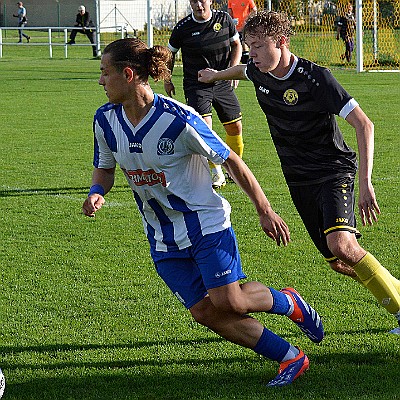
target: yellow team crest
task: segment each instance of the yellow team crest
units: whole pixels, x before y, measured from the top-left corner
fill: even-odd
[[[213,29],[215,32],[219,32],[220,31],[222,27],[220,23],[215,23],[213,27]]]
[[[297,104],[298,100],[298,93],[293,89],[290,89],[286,90],[283,96],[283,101],[284,99],[285,104],[289,105],[293,105]]]

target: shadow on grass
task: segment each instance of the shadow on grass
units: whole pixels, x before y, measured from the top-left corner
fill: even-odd
[[[282,388],[268,388],[264,385],[276,374],[277,364],[262,359],[249,353],[249,357],[184,358],[174,357],[167,361],[158,359],[156,354],[151,359],[95,362],[70,362],[66,361],[50,365],[41,364],[33,365],[28,364],[23,365],[7,364],[2,366],[5,373],[10,375],[14,372],[27,377],[22,383],[7,382],[6,400],[35,400],[83,400],[164,399],[264,399],[268,398],[276,400],[325,399],[399,399],[398,385],[399,364],[383,352],[373,352],[361,354],[355,352],[315,355],[310,352],[311,370],[292,385]],[[164,345],[204,345],[222,341],[219,337],[199,340],[164,341],[141,342],[129,344],[99,345],[66,345],[19,347],[0,347],[2,353],[31,351],[40,353],[51,352],[83,351],[97,349],[111,350],[121,348],[139,349],[145,347]],[[31,378],[37,374],[36,380]]]
[[[60,188],[20,188],[0,189],[0,197],[25,196],[42,195],[53,196],[69,194],[74,193],[84,193],[85,195],[88,193],[89,187],[62,187]],[[129,189],[127,186],[115,185],[112,190],[115,191],[125,191]]]

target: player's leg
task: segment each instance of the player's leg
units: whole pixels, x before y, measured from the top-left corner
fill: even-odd
[[[348,38],[345,42],[345,55],[347,62],[349,62],[351,61],[352,53],[350,47],[351,49],[351,44],[349,39]]]
[[[400,294],[397,288],[400,282],[394,277],[375,258],[360,246],[357,240],[358,232],[356,228],[356,222],[354,210],[355,199],[354,196],[354,180],[350,178],[341,178],[324,183],[321,189],[320,201],[322,205],[323,213],[323,229],[326,236],[326,241],[330,252],[345,264],[354,270],[359,280],[377,299],[382,306],[390,313],[395,314],[400,313]]]
[[[221,165],[216,164],[212,163],[214,162],[208,161],[209,165],[211,171],[212,185],[214,189],[218,189],[226,185],[226,181],[224,173]],[[212,119],[211,115],[202,115],[203,118],[209,127],[212,129]]]
[[[240,258],[234,233],[231,228],[224,231],[209,235],[203,238],[200,245],[194,245],[193,252],[197,265],[201,273],[202,279],[209,295],[189,309],[197,322],[208,327],[223,337],[232,342],[252,349],[257,353],[281,363],[280,372],[275,380],[270,382],[270,386],[282,385],[290,383],[308,367],[308,361],[303,353],[264,327],[255,319],[250,317],[248,313],[261,312],[267,312],[290,317],[298,311],[298,302],[305,302],[299,298],[293,298],[291,294],[269,288],[259,282],[247,282],[241,285],[238,280],[245,277],[242,270]],[[310,326],[314,333],[323,335],[322,324],[317,328]],[[296,315],[300,320],[304,315],[300,310],[301,315]],[[310,314],[317,315],[314,309]]]
[[[186,102],[189,106],[193,107],[203,118],[209,127],[212,128],[212,103],[213,93],[212,88],[201,89],[197,88],[192,88],[186,89],[185,87],[185,92]],[[214,189],[218,189],[226,185],[225,175],[224,174],[221,165],[217,165],[209,161],[210,170],[211,170],[212,185]]]
[[[278,375],[268,383],[268,386],[283,386],[291,383],[306,371],[309,367],[309,361],[307,357],[299,348],[295,347],[288,342],[265,327],[257,320],[248,315],[217,309],[209,297],[206,297],[189,309],[194,319],[199,323],[209,328],[222,337],[231,342],[250,349],[266,358],[276,361],[280,364]]]
[[[272,332],[262,326],[260,322],[247,315],[226,310],[226,305],[220,309],[215,306],[207,294],[207,290],[204,284],[202,275],[196,262],[192,258],[171,258],[155,260],[156,270],[172,292],[190,312],[194,319],[199,323],[207,327],[226,339],[234,343],[251,349],[257,353],[280,363],[278,376],[270,382],[270,386],[284,385],[289,384],[308,369],[309,361],[303,352]],[[272,297],[264,300],[266,309],[272,306]],[[236,277],[244,276],[240,269],[233,271]],[[222,279],[228,281],[232,278],[222,274]],[[214,272],[213,279],[217,278]],[[283,309],[282,305],[276,307]],[[268,294],[267,290],[263,291]]]
[[[230,82],[221,82],[221,83],[213,87],[213,100],[212,104],[216,111],[219,119],[225,128],[226,134],[225,141],[232,150],[242,158],[243,154],[244,146],[242,132],[242,115],[240,105],[238,99]]]
[[[215,233],[203,238],[201,245],[193,253],[202,275],[202,279],[207,290],[211,301],[218,311],[241,315],[258,312],[266,312],[288,316],[309,338],[315,342],[321,341],[323,337],[323,329],[318,313],[309,306],[294,289],[288,288],[278,291],[263,284],[255,281],[238,284],[239,280],[246,277],[242,270],[240,257],[234,232],[231,228]]]
[[[359,244],[354,234],[347,231],[333,231],[327,235],[327,240],[328,246],[334,255],[343,261],[348,265],[353,268],[361,282],[376,298],[383,307],[391,314],[396,314],[400,312],[400,294],[396,288],[395,282],[398,286],[399,281],[391,275],[389,271],[381,265],[377,259],[371,254],[366,252]]]

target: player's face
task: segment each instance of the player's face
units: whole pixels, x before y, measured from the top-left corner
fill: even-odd
[[[255,65],[261,72],[265,73],[274,71],[278,66],[281,59],[281,49],[279,43],[270,36],[265,37],[256,35],[258,36],[250,36],[246,37],[246,43],[249,47],[249,57],[252,58]]]
[[[110,102],[116,104],[122,103],[129,98],[129,94],[127,82],[124,72],[120,72],[111,64],[110,59],[110,54],[104,54],[102,57],[100,66],[101,74],[99,80],[99,85],[103,86],[107,96]]]
[[[192,9],[193,13],[193,14],[196,20],[206,20],[210,17],[211,13],[211,6],[212,0],[190,0],[190,5]]]

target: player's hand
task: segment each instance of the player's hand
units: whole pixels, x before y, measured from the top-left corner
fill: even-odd
[[[173,83],[171,82],[173,81],[166,82],[168,81],[164,81],[164,88],[168,96],[171,97],[174,95],[175,95],[175,88]]]
[[[210,83],[214,82],[214,77],[217,71],[209,68],[208,68],[198,71],[198,81],[202,82],[203,83]]]
[[[260,216],[260,221],[262,228],[267,235],[276,242],[279,247],[282,243],[285,247],[290,241],[290,232],[288,227],[284,220],[276,213],[272,209],[268,212]]]
[[[378,220],[378,216],[381,212],[379,206],[377,202],[374,190],[372,184],[364,185],[360,183],[360,189],[358,205],[359,211],[361,218],[363,226],[367,224],[371,225]]]
[[[104,197],[99,194],[95,193],[87,197],[83,204],[82,209],[83,214],[89,217],[94,217],[97,210],[98,210],[102,207],[105,202],[105,201]]]

